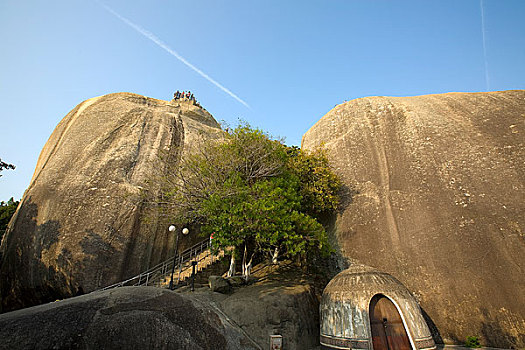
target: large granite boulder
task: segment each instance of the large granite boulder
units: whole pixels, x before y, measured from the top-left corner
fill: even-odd
[[[218,124],[207,111],[189,102],[163,101],[128,93],[116,93],[87,100],[76,107],[59,123],[42,150],[32,179],[10,224],[1,245],[0,290],[2,312],[94,290],[136,275],[172,255],[175,235],[167,230],[169,218],[147,215],[149,208],[141,192],[142,187],[155,193],[153,180],[167,171],[166,162],[174,163],[201,137],[219,137],[221,131]]]
[[[254,350],[259,348],[240,328],[233,323],[220,311],[208,303],[197,300],[188,295],[183,295],[167,290],[151,287],[125,287],[72,298],[58,302],[41,305],[0,315],[0,348],[5,349],[183,349],[236,350],[241,349]]]
[[[328,149],[332,165],[348,187],[343,209],[332,223],[335,241],[343,256],[392,274],[410,289],[437,328],[435,338],[447,342],[463,342],[467,335],[478,335],[487,344],[500,347],[525,347],[525,142],[525,90],[485,93],[456,93],[411,97],[373,97],[357,99],[337,106],[329,112],[303,136],[302,147],[310,150],[323,144]]]

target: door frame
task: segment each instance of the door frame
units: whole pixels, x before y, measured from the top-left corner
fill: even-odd
[[[419,350],[415,345],[412,334],[411,330],[408,326],[404,315],[401,309],[396,301],[385,293],[375,293],[370,299],[368,303],[368,330],[370,342],[370,349],[373,350],[372,336],[371,329],[371,325],[370,308],[372,300],[373,299],[378,296],[381,296],[386,298],[393,303],[396,309],[400,316],[411,346],[413,350]]]

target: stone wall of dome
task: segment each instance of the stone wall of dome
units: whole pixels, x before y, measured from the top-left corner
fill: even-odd
[[[327,349],[373,349],[369,310],[373,296],[381,295],[389,299],[395,306],[401,317],[413,349],[426,349],[435,348],[434,342],[419,305],[407,288],[391,275],[363,265],[353,265],[333,278],[324,291],[320,307],[321,325],[321,344]]]

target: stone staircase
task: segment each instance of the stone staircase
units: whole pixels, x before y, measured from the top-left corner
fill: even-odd
[[[195,271],[196,275],[224,257],[224,251],[219,251],[217,255],[211,254],[210,250],[201,253],[192,260],[191,261],[187,261],[180,265],[178,271],[175,271],[173,279],[175,286],[185,281],[191,277],[193,268],[192,267],[192,262],[196,261]],[[162,287],[168,288],[171,278],[171,272],[162,278],[159,283],[159,286]]]
[[[173,270],[173,285],[177,286],[191,277],[193,268],[193,263],[195,263],[195,273],[196,275],[223,258],[225,254],[223,250],[213,253],[210,240],[207,239],[182,252],[174,258],[171,258],[138,275],[131,278],[106,287],[101,290],[105,290],[125,286],[153,286],[163,288],[169,288],[172,272]]]

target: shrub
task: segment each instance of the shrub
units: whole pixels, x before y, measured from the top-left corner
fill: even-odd
[[[467,336],[465,344],[466,347],[473,348],[477,348],[481,347],[480,341],[478,337],[476,336]]]

